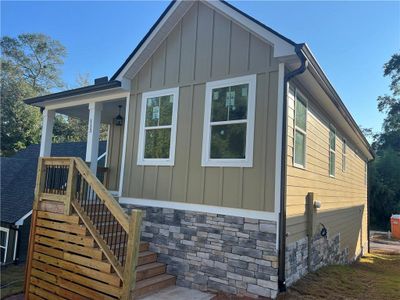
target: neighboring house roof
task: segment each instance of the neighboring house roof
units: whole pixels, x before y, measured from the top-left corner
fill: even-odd
[[[39,144],[34,144],[17,153],[12,157],[0,157],[0,164],[1,174],[0,189],[1,207],[0,222],[14,223],[24,216],[32,209],[32,205],[34,198],[34,189],[36,181],[36,175],[40,146]],[[66,157],[72,156],[85,158],[86,150],[86,142],[75,142],[71,143],[58,143],[52,145],[52,149],[51,156]],[[106,142],[103,141],[99,143],[99,156],[106,151]]]

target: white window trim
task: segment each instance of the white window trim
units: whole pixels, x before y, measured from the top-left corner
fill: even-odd
[[[8,228],[0,227],[0,231],[6,232],[6,241],[5,246],[1,246],[0,244],[0,248],[4,248],[5,250],[4,257],[4,261],[1,261],[2,265],[3,264],[6,262],[7,258],[7,254],[9,238],[9,230]]]
[[[329,128],[329,138],[328,142],[329,152],[328,172],[330,177],[334,178],[336,175],[336,158],[337,160],[336,151],[336,138],[337,136],[336,129],[335,127],[331,125]],[[335,136],[335,150],[331,149],[330,140],[330,131],[333,131]],[[334,153],[335,155],[334,166],[333,170],[333,174],[331,174],[331,164],[330,166],[331,161],[330,156],[331,158],[331,153]]]
[[[176,134],[177,124],[177,120],[179,97],[179,87],[175,87],[177,88],[166,89],[155,91],[147,92],[142,94],[140,126],[139,139],[138,152],[137,165],[150,165],[169,166],[173,166],[175,161]],[[173,97],[173,101],[172,122],[170,126],[157,126],[157,128],[171,128],[170,151],[168,159],[148,159],[144,158],[145,136],[145,129],[146,103],[148,98],[161,97],[161,96],[172,95]]]
[[[295,111],[293,129],[294,127],[293,136],[293,166],[302,169],[306,169],[307,159],[307,132],[308,110],[308,99],[296,88],[295,87],[294,96],[294,113]],[[306,120],[305,118],[306,124],[306,129],[304,130],[297,126],[296,123],[297,112],[296,107],[297,96],[298,94],[304,99],[306,108]],[[295,162],[296,148],[296,131],[297,131],[304,135],[304,165],[299,164]]]
[[[207,82],[206,86],[205,99],[204,122],[203,131],[202,154],[202,167],[253,167],[253,155],[254,133],[255,110],[256,92],[256,74],[211,82]],[[237,85],[241,84],[249,84],[247,110],[247,117],[246,121],[241,120],[217,122],[212,122],[215,123],[222,124],[247,123],[246,134],[245,159],[210,159],[211,137],[211,115],[212,93],[212,89]]]
[[[348,147],[346,139],[343,138],[342,143],[342,172],[346,172],[347,168],[347,149]]]

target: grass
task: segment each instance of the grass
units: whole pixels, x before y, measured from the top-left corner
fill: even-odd
[[[393,299],[399,299],[400,291],[400,255],[376,251],[368,254],[357,262],[350,265],[337,265],[325,267],[307,275],[289,288],[287,292],[279,296],[279,300],[296,299]]]
[[[24,278],[24,273],[25,265],[26,264],[22,263],[18,265],[13,265],[13,264],[1,267],[0,285],[1,287],[0,293],[1,299],[3,299],[8,296],[23,292]]]

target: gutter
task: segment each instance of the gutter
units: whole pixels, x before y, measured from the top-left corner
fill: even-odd
[[[284,78],[283,109],[282,149],[281,166],[281,189],[279,223],[279,253],[278,284],[278,289],[280,293],[286,291],[285,265],[286,255],[286,198],[286,182],[287,149],[287,83],[293,78],[305,72],[308,65],[308,61],[302,51],[304,44],[297,44],[295,47],[295,51],[301,62],[300,67],[286,74]]]

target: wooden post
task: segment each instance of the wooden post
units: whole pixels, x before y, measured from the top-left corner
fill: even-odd
[[[39,200],[40,195],[43,191],[45,175],[46,168],[45,167],[43,158],[40,157],[38,161],[37,174],[35,188],[34,192],[34,196],[33,209],[37,209],[40,199]]]
[[[24,299],[27,300],[29,299],[29,291],[30,281],[31,275],[32,261],[35,239],[35,234],[37,215],[37,210],[33,208],[32,212],[31,219],[30,231],[26,262],[25,273],[25,278],[24,295]]]
[[[124,267],[124,274],[122,299],[126,300],[131,299],[132,293],[135,287],[136,279],[136,269],[139,251],[140,239],[140,234],[142,214],[142,210],[132,210],[130,217],[127,248],[127,254]]]
[[[68,176],[67,184],[66,199],[65,203],[64,204],[64,214],[66,215],[70,215],[71,213],[71,201],[75,195],[76,193],[76,189],[77,171],[75,167],[75,161],[72,157],[70,160]]]
[[[306,200],[306,211],[307,225],[308,247],[308,256],[307,258],[308,270],[311,271],[312,265],[311,263],[312,259],[311,260],[312,252],[312,242],[314,234],[314,193],[310,191],[307,195]]]

